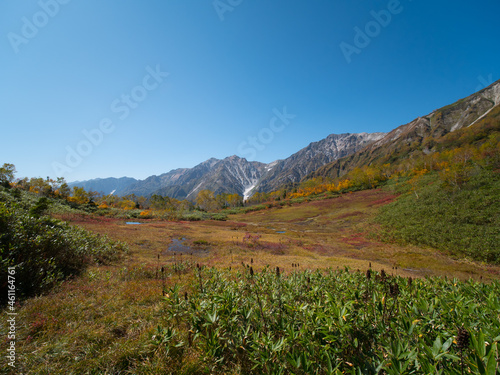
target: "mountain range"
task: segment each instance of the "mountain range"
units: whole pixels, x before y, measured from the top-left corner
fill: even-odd
[[[382,138],[386,133],[366,133],[354,134],[347,133],[339,135],[332,134],[322,140],[312,143],[303,149],[283,160],[278,160],[268,164],[255,161],[249,161],[234,155],[221,160],[212,158],[201,163],[192,168],[179,168],[158,176],[154,175],[142,180],[125,177],[119,179],[115,178],[96,179],[71,183],[70,186],[79,186],[91,191],[96,191],[105,194],[149,196],[156,194],[182,199],[194,200],[199,192],[204,189],[212,190],[215,194],[226,193],[236,193],[246,198],[250,196],[256,191],[267,192],[278,189],[283,185],[297,183],[308,174],[328,163],[355,152],[369,144]]]
[[[412,150],[432,151],[434,145],[433,140],[463,127],[470,126],[488,114],[492,109],[500,104],[500,80],[483,90],[396,128],[388,133],[332,134],[317,142],[312,143],[285,159],[272,162],[268,164],[244,159],[234,155],[221,160],[212,158],[201,163],[192,168],[179,168],[157,176],[151,176],[141,181],[129,177],[97,179],[74,182],[68,185],[83,187],[87,190],[96,191],[105,194],[149,196],[155,194],[164,195],[179,199],[194,200],[199,191],[207,189],[217,193],[236,193],[247,198],[256,192],[269,192],[314,177],[339,177],[357,166],[368,165],[373,162],[390,162],[401,156],[411,157]]]

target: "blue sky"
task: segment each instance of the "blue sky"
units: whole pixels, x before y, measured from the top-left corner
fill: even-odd
[[[388,1],[334,0],[299,1],[295,0],[119,0],[56,0],[24,1],[4,0],[0,4],[0,117],[1,130],[0,163],[9,162],[16,165],[19,177],[63,176],[69,181],[103,177],[145,177],[181,167],[191,167],[211,157],[223,158],[234,154],[263,162],[284,158],[331,133],[387,131],[468,95],[500,78],[500,51],[498,47],[500,3],[496,0],[484,0],[480,4],[463,1],[393,0]]]

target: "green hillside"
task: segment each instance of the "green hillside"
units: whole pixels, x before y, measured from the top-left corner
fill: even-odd
[[[382,224],[384,228],[379,235],[386,241],[396,241],[427,246],[446,251],[456,256],[466,256],[473,259],[494,263],[500,263],[500,181],[500,174],[487,171],[480,171],[455,191],[447,190],[436,172],[421,178],[414,190],[409,186],[405,187],[406,192],[395,201],[383,207],[377,221]]]

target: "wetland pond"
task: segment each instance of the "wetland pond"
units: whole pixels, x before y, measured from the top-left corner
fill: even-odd
[[[186,238],[180,238],[182,239],[174,238],[173,238],[171,243],[168,248],[168,251],[171,252],[184,254],[191,255],[201,255],[203,256],[208,255],[209,251],[207,248],[192,247],[188,245],[185,244]]]

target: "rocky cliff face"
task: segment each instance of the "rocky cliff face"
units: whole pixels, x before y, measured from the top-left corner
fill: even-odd
[[[256,191],[265,192],[276,190],[287,184],[299,182],[303,177],[320,167],[332,161],[355,152],[369,144],[382,138],[386,133],[372,133],[351,134],[347,133],[338,135],[333,134],[318,142],[313,143],[286,159],[277,161],[267,164],[256,162],[251,162],[237,156],[228,157],[222,160],[211,159],[191,169],[176,170],[160,176],[154,176],[130,186],[126,193],[133,193],[137,195],[147,195],[156,194],[165,195],[179,199],[185,199],[194,200],[200,190],[207,189],[213,191],[217,194],[224,193],[237,193],[246,199]]]
[[[387,136],[372,144],[369,149],[374,149],[382,146],[386,144],[393,143],[401,139],[406,139],[410,142],[426,136],[440,136],[466,126],[471,126],[490,112],[496,106],[500,104],[500,81],[497,81],[488,87],[468,97],[449,105],[434,111],[426,116],[420,117],[405,125],[400,126],[387,134]]]
[[[266,164],[257,162],[250,162],[245,159],[236,156],[232,156],[221,160],[213,158],[206,161],[192,168],[182,169],[175,170],[159,176],[153,176],[130,186],[126,193],[147,196],[154,194],[167,195],[179,199],[185,199],[194,200],[199,191],[206,189],[213,190],[216,194],[225,193],[236,193],[240,195],[244,195],[245,191],[257,181],[262,175],[265,169]]]

